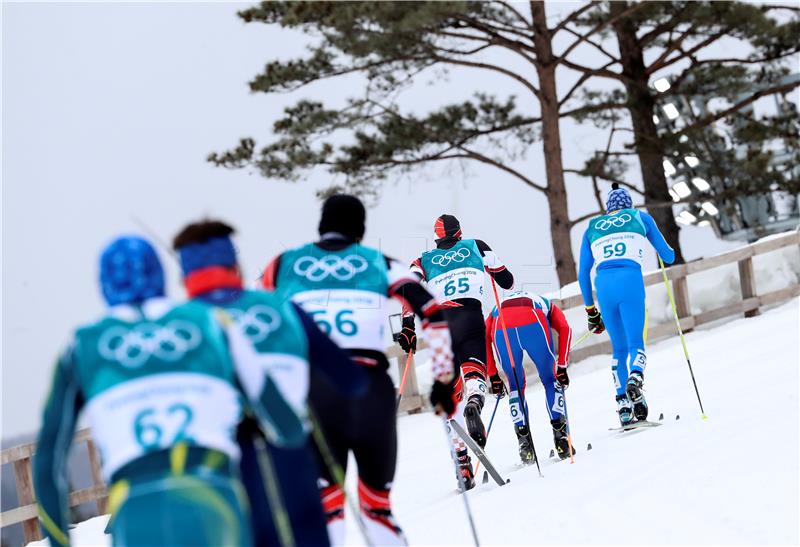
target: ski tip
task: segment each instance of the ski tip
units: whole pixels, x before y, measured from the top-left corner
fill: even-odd
[[[551,449],[549,457],[551,458],[555,457],[555,454],[554,449]]]
[[[588,443],[587,445],[587,449],[585,450],[589,451],[587,450],[592,450],[592,446],[591,443]]]
[[[704,414],[701,417],[701,419],[706,420],[708,419],[708,416]]]
[[[679,420],[680,419],[680,415],[676,415],[675,420]]]
[[[489,480],[488,472],[486,471],[484,471],[482,482],[484,484],[488,484]]]
[[[658,420],[661,421],[664,419],[664,414],[662,413],[660,413]]]
[[[506,484],[509,484],[510,483],[510,479],[506,479]]]

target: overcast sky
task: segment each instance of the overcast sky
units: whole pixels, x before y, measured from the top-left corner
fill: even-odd
[[[204,216],[220,217],[238,226],[244,271],[253,280],[268,259],[285,248],[315,238],[319,206],[314,191],[331,181],[321,171],[296,184],[268,181],[251,172],[216,169],[204,161],[207,153],[234,145],[243,136],[268,138],[271,122],[300,96],[337,101],[353,93],[354,81],[331,81],[294,96],[251,95],[246,84],[270,59],[302,56],[305,37],[239,21],[234,4],[53,4],[3,3],[2,267],[2,436],[7,437],[35,430],[56,355],[77,325],[96,319],[104,311],[97,285],[97,253],[112,236],[149,229],[166,242],[188,221]],[[367,241],[404,260],[413,259],[430,241],[433,222],[444,211],[460,216],[466,236],[485,238],[530,289],[546,291],[557,289],[548,229],[547,208],[542,196],[488,167],[436,166],[419,175],[391,182],[378,205],[369,212]],[[481,91],[505,95],[521,91],[501,78],[462,72],[414,88],[403,101],[419,111]],[[566,122],[562,128],[565,166],[576,167],[605,140],[605,132]],[[692,258],[724,248],[709,229],[692,228],[683,232],[685,256]],[[588,182],[569,177],[570,212],[577,217],[595,206]],[[544,180],[541,146],[534,146],[524,161],[538,180]],[[176,264],[162,251],[173,295],[182,296]],[[575,252],[583,229],[573,230]],[[638,181],[638,167],[631,172],[631,181]]]

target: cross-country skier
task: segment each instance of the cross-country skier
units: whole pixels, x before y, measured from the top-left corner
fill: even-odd
[[[643,376],[646,365],[644,334],[646,319],[645,292],[641,270],[645,249],[649,241],[665,264],[673,263],[675,251],[668,245],[651,216],[645,212],[634,209],[629,192],[615,183],[608,197],[606,205],[607,214],[593,218],[583,236],[580,260],[579,282],[588,318],[589,330],[599,335],[606,328],[611,339],[613,352],[612,371],[616,387],[616,397],[620,422],[624,426],[636,420],[645,420],[649,411],[643,393]],[[595,286],[600,310],[595,306],[592,293],[591,270],[596,265]]]
[[[460,366],[464,381],[459,377],[456,390],[459,406],[455,416],[460,421],[464,420],[470,436],[481,446],[486,446],[486,430],[480,416],[486,393],[486,341],[481,299],[484,293],[484,271],[488,272],[502,289],[510,289],[513,285],[513,276],[485,241],[474,239],[463,239],[460,223],[454,215],[442,214],[435,222],[436,248],[425,252],[411,264],[411,271],[427,283],[427,287],[442,304],[448,306],[447,316],[453,338],[453,349],[456,361]],[[416,347],[414,316],[409,310],[404,309],[402,330],[398,341],[404,352],[415,351]],[[473,483],[472,466],[465,446],[453,433],[453,438],[463,475],[470,487]],[[466,403],[463,394],[463,385],[466,389]]]
[[[311,318],[296,305],[268,292],[244,289],[236,252],[231,237],[233,228],[219,221],[205,221],[187,225],[174,239],[173,246],[178,253],[187,291],[190,297],[225,309],[239,325],[258,351],[268,357],[269,371],[273,380],[284,385],[284,392],[300,394],[305,392],[293,383],[300,382],[300,387],[308,386],[305,361],[287,353],[279,359],[269,358],[286,345],[286,336],[301,336],[307,345],[313,383],[319,373],[346,396],[360,396],[366,387],[365,373],[319,329]],[[266,450],[269,464],[278,480],[279,495],[290,520],[292,539],[296,546],[323,546],[329,544],[326,524],[317,487],[318,471],[310,439],[297,448],[286,448],[267,442],[262,450]],[[250,500],[254,535],[257,545],[278,545],[283,543],[272,515],[278,508],[273,507],[264,488],[265,481],[258,460],[260,456],[256,446],[262,444],[264,438],[253,419],[249,418],[240,426],[238,436],[242,454],[241,466],[242,478]],[[303,398],[294,402],[299,405],[306,404]]]
[[[385,355],[387,314],[385,303],[387,297],[397,298],[406,303],[423,319],[425,336],[434,353],[434,384],[430,400],[437,410],[451,416],[455,409],[454,392],[455,383],[450,334],[443,314],[435,300],[409,273],[401,264],[378,251],[360,244],[365,230],[365,209],[359,199],[347,195],[333,195],[324,203],[319,224],[320,240],[285,252],[271,261],[263,275],[264,287],[290,297],[315,319],[339,346],[348,350],[356,363],[362,365],[368,377],[367,395],[351,401],[329,390],[311,395],[315,413],[335,459],[342,468],[346,468],[349,451],[353,451],[358,467],[358,492],[367,530],[375,545],[404,545],[405,539],[391,512],[390,491],[395,472],[397,444],[396,432],[395,389],[387,371],[389,363]],[[332,543],[336,545],[344,544],[344,494],[326,467],[320,465],[323,504],[328,520],[328,528]]]
[[[550,417],[556,450],[561,460],[570,456],[565,412],[564,389],[570,384],[567,370],[572,332],[563,312],[544,297],[524,291],[518,291],[506,296],[501,304],[506,331],[505,335],[496,305],[486,320],[488,370],[493,394],[502,397],[506,389],[497,369],[492,346],[496,350],[509,385],[509,405],[519,444],[519,452],[523,463],[533,463],[534,456],[530,438],[529,426],[525,419],[527,412],[520,403],[520,392],[524,395],[526,380],[522,363],[524,350],[536,366],[540,380],[545,390],[547,411]],[[509,344],[514,367],[509,358]],[[518,387],[517,378],[522,387]]]
[[[239,453],[234,434],[243,412],[242,401],[247,401],[272,443],[293,447],[305,440],[302,382],[294,382],[296,392],[288,392],[268,373],[283,356],[258,355],[247,338],[225,313],[195,301],[177,305],[164,298],[164,273],[153,246],[137,236],[114,239],[100,257],[100,282],[109,310],[100,320],[77,329],[69,346],[60,357],[45,408],[34,466],[34,477],[40,521],[52,545],[68,545],[69,507],[65,464],[77,419],[84,410],[101,455],[112,517],[109,525],[115,545],[251,545],[251,533],[237,470]],[[308,353],[299,328],[287,322],[283,350],[305,364]],[[295,372],[302,377],[302,366]]]

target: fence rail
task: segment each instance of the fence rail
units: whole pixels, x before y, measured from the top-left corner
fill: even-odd
[[[788,247],[796,247],[800,252],[800,232],[786,234],[701,260],[668,268],[667,277],[672,283],[681,326],[685,331],[716,320],[744,314],[747,318],[758,315],[761,307],[779,303],[800,295],[800,284],[758,295],[752,259],[756,256]],[[0,513],[0,528],[22,522],[25,543],[43,538],[38,523],[32,477],[31,460],[37,450],[34,442],[2,450],[0,464],[13,464],[19,507]],[[687,279],[689,275],[728,265],[737,262],[741,293],[741,299],[736,302],[696,314],[691,313]],[[99,455],[87,428],[76,432],[74,444],[86,443],[92,482],[92,486],[70,493],[70,507],[90,502],[96,502],[98,514],[107,512],[107,490],[102,478]],[[400,412],[414,413],[422,411],[428,404],[420,393],[415,364],[412,357],[404,394],[399,408]],[[610,342],[603,342],[576,349],[572,354],[572,362],[610,351]],[[674,321],[653,325],[649,330],[649,338],[656,339],[677,334]],[[564,311],[583,306],[580,294],[552,301]],[[397,361],[398,373],[402,375],[405,360],[402,351],[395,345],[388,349],[387,355]],[[644,276],[645,286],[655,285],[664,281],[659,270]],[[424,350],[425,344],[422,340],[417,347]]]

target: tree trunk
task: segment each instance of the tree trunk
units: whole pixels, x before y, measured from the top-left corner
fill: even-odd
[[[635,23],[628,17],[622,17],[612,24],[617,37],[622,65],[622,73],[628,80],[625,85],[628,96],[627,106],[632,120],[636,152],[639,159],[644,188],[645,203],[663,203],[671,200],[663,167],[664,151],[653,117],[656,111],[655,99],[648,85],[649,79],[643,57],[643,49],[637,38]],[[676,252],[676,263],[684,262],[679,241],[679,228],[674,217],[672,207],[656,207],[648,209],[667,241]],[[611,1],[610,6],[610,16],[615,17],[628,8],[628,2]]]
[[[556,64],[552,52],[552,37],[547,27],[544,2],[533,1],[530,3],[534,30],[533,39],[537,54],[537,70],[539,81],[539,98],[542,122],[542,134],[546,175],[548,188],[547,195],[550,217],[550,227],[557,274],[561,287],[577,280],[577,271],[572,249],[567,199],[563,170],[559,120],[560,120],[555,75]]]

